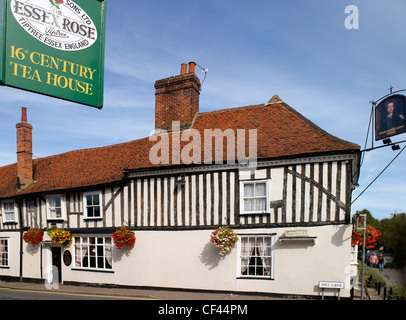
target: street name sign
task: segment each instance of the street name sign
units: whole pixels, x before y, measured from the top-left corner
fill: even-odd
[[[105,28],[106,14],[106,1],[100,0],[2,0],[1,15],[0,72],[0,84],[50,96],[98,108],[103,108]]]
[[[319,284],[319,288],[339,289],[344,289],[344,282],[340,282],[326,281],[320,281]]]

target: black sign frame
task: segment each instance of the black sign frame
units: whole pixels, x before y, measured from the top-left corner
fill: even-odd
[[[401,134],[406,132],[406,97],[402,95],[396,94],[386,98],[376,106],[375,111],[375,140],[380,140]]]

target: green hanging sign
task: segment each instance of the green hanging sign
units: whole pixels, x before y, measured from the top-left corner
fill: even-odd
[[[104,64],[105,30],[106,12],[106,1],[100,0],[2,0],[2,11],[0,53],[0,84],[22,89],[99,108],[103,108]]]

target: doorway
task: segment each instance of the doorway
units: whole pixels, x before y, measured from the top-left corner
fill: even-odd
[[[52,277],[53,283],[61,283],[62,279],[62,270],[61,266],[62,266],[61,252],[61,248],[59,247],[51,247],[52,259],[52,266],[54,266],[53,270],[54,270]]]

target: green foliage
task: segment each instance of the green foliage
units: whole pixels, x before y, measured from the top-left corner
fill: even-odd
[[[391,219],[384,219],[379,222],[379,227],[383,235],[378,239],[378,244],[384,247],[387,251],[391,252],[391,256],[393,257],[393,266],[396,268],[402,268],[406,267],[406,250],[404,245],[406,242],[406,214],[403,213],[394,215]]]
[[[374,228],[382,233],[378,239],[377,237],[377,245],[376,247],[384,249],[384,251],[389,251],[393,259],[393,267],[400,269],[406,267],[406,250],[404,245],[406,242],[406,213],[394,214],[391,218],[387,219],[378,220],[374,218],[369,210],[365,209],[359,212],[361,214],[366,214],[367,224],[374,227]]]
[[[370,211],[368,209],[364,209],[361,211],[359,211],[359,214],[366,214],[367,225],[371,225],[376,228],[379,226],[379,220],[375,219],[372,215]]]
[[[406,300],[406,286],[402,286],[398,285],[399,286],[392,286],[388,289],[387,294],[387,299],[390,300]]]
[[[365,282],[367,285],[367,287],[375,288],[378,283],[380,283],[382,287],[386,285],[386,283],[383,277],[377,270],[366,265],[364,267]],[[361,264],[358,264],[358,269],[361,269]]]

